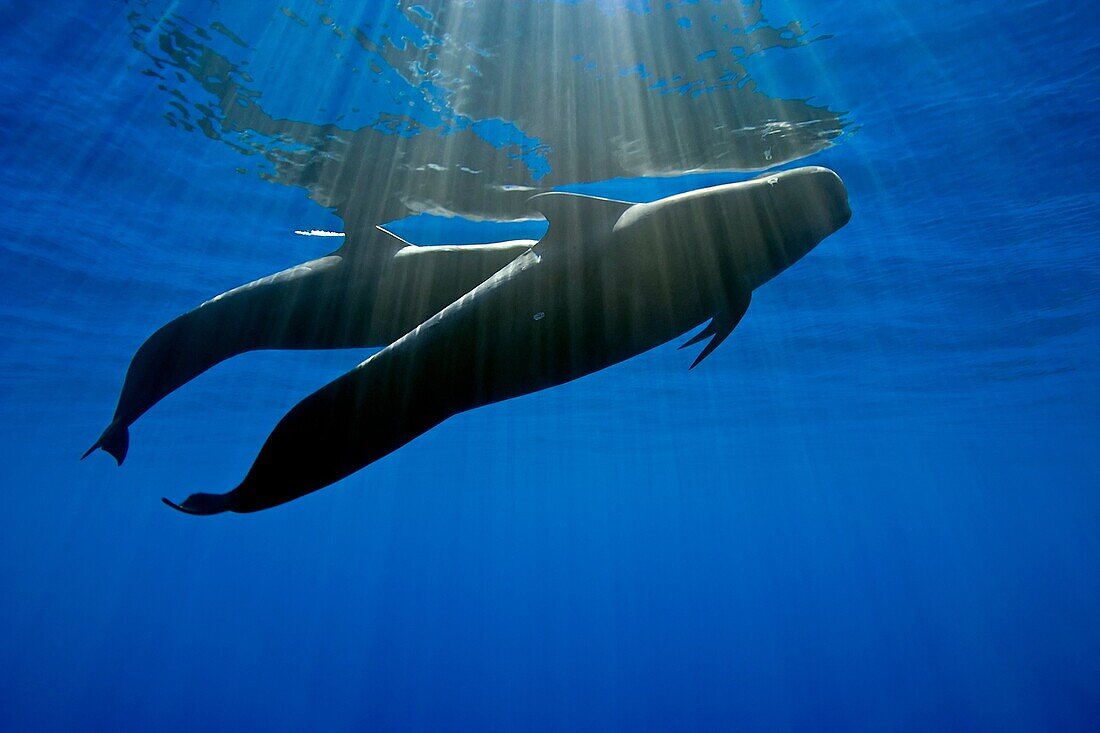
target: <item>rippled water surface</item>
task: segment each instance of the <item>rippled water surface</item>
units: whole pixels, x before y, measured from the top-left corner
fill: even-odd
[[[0,525],[0,725],[4,730],[1089,731],[1100,729],[1100,346],[1099,43],[1088,3],[672,2],[442,2],[123,0],[0,6],[0,202],[0,446],[5,509]],[[696,370],[675,342],[571,384],[459,415],[340,484],[270,512],[196,519],[166,510],[158,498],[233,487],[278,419],[300,399],[361,361],[370,350],[250,353],[220,365],[156,406],[133,427],[130,456],[120,469],[103,455],[77,460],[109,419],[131,355],[156,327],[216,293],[332,250],[341,240],[297,232],[368,232],[378,223],[421,245],[542,236],[526,198],[556,188],[639,201],[804,164],[832,167],[848,184],[853,220],[789,271],[759,290],[737,331]]]

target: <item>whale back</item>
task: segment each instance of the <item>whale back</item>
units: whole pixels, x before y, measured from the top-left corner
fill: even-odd
[[[407,243],[384,263],[374,297],[375,324],[391,341],[403,335],[487,279],[535,244],[534,240],[514,240],[487,244],[419,246]]]

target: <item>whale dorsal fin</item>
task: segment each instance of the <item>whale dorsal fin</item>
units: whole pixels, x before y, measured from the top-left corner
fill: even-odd
[[[349,229],[345,234],[345,240],[338,253],[356,258],[365,258],[371,261],[384,261],[392,257],[404,248],[417,247],[379,224],[358,229]]]
[[[376,225],[375,228],[379,236],[379,241],[377,244],[387,249],[391,250],[395,253],[403,248],[411,246],[416,246],[380,225]]]
[[[561,192],[547,192],[531,197],[528,201],[529,205],[544,216],[551,227],[541,241],[545,242],[552,233],[575,231],[587,234],[610,230],[626,210],[636,204],[629,202],[580,194]]]

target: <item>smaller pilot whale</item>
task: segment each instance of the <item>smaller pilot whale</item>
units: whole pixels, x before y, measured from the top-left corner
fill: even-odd
[[[830,234],[845,225],[851,216],[844,185],[834,172],[812,166],[638,204],[563,193],[539,194],[531,202],[550,222],[546,236],[496,274],[381,351],[297,404],[276,426],[241,484],[226,494],[195,493],[174,508],[190,513],[253,512],[282,504],[336,482],[397,449],[456,413],[567,382],[620,362],[674,338],[710,319],[709,325],[687,343],[710,339],[696,360],[696,365],[726,338],[745,314],[754,290],[793,264]]]
[[[225,292],[167,323],[144,342],[131,361],[111,423],[83,457],[102,447],[121,465],[128,451],[130,425],[166,396],[220,362],[244,352],[265,349],[314,349],[380,346],[390,343],[502,268],[535,243],[530,239],[488,244],[417,247],[382,229],[373,227],[330,254]]]

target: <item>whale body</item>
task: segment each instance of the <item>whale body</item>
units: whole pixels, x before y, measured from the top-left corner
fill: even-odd
[[[835,172],[810,166],[747,181],[698,190],[643,204],[554,192],[534,196],[530,203],[550,221],[546,235],[496,274],[352,370],[304,399],[277,424],[242,482],[226,494],[196,493],[174,507],[188,513],[252,512],[279,505],[336,482],[402,446],[456,413],[570,381],[624,360],[681,335],[709,320],[708,325],[685,345],[709,339],[693,366],[712,352],[735,327],[748,308],[752,291],[783,271],[851,218],[845,187]]]
[[[477,245],[417,247],[380,228],[373,228],[332,253],[222,293],[161,327],[141,345],[130,363],[112,421],[83,457],[100,448],[112,455],[121,466],[129,445],[128,427],[164,397],[222,361],[244,352],[266,349],[327,349],[387,345],[493,274],[535,244],[532,239]]]

